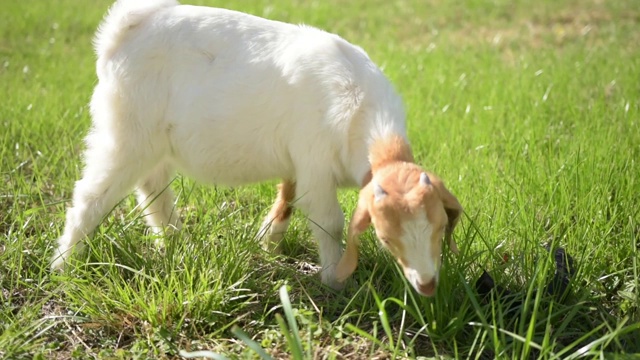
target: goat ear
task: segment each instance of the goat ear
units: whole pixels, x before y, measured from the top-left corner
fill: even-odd
[[[371,223],[371,218],[366,205],[366,201],[362,201],[362,196],[353,215],[349,226],[347,240],[346,249],[341,259],[336,268],[336,277],[339,283],[344,283],[349,276],[354,272],[357,266],[358,258],[359,235],[362,234]]]
[[[452,236],[453,231],[460,219],[463,209],[457,198],[452,194],[448,190],[441,181],[433,181],[432,183],[437,190],[443,203],[448,219],[448,224],[445,231],[445,240],[448,241],[451,251],[458,255],[459,250]]]

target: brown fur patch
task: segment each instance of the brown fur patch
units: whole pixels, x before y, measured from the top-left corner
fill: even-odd
[[[282,222],[288,220],[292,213],[293,208],[290,204],[293,200],[295,196],[295,183],[287,180],[285,180],[278,185],[278,193],[275,201],[270,211],[269,216],[273,221],[278,222]]]
[[[412,151],[405,138],[397,135],[394,135],[389,137],[377,140],[372,144],[369,150],[369,160],[371,164],[371,169],[374,174],[379,169],[388,164],[398,162],[404,162],[413,163],[414,161]]]
[[[459,220],[462,214],[463,208],[455,196],[449,192],[442,181],[437,177],[431,174],[428,175],[432,178],[432,184],[437,191],[442,202],[448,221],[445,231],[445,239],[449,244],[451,251],[457,254],[459,251],[457,245],[452,237],[453,231]]]
[[[363,233],[371,223],[370,215],[363,197],[360,197],[358,205],[353,215],[348,229],[347,244],[345,252],[336,268],[336,277],[339,282],[344,282],[355,270],[357,266],[359,241],[359,235]]]
[[[368,171],[365,175],[363,179],[361,184],[361,188],[363,188],[371,181],[373,176],[371,171]]]

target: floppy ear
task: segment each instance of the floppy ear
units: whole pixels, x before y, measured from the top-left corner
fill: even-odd
[[[452,236],[453,231],[461,216],[463,209],[456,197],[447,190],[442,181],[432,181],[433,184],[437,190],[443,203],[448,219],[448,224],[445,231],[445,240],[448,241],[451,251],[458,255],[459,250]]]
[[[367,207],[366,202],[361,198],[352,217],[348,230],[346,249],[341,259],[336,268],[336,275],[338,282],[343,283],[355,270],[357,266],[358,258],[359,235],[361,235],[371,223],[371,219]]]

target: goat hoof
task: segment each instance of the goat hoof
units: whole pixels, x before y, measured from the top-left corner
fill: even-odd
[[[333,289],[334,290],[339,291],[344,289],[347,282],[341,282],[334,278],[322,277],[322,283],[327,286]]]
[[[60,272],[64,270],[65,260],[62,256],[58,255],[54,257],[51,263],[50,267],[52,271],[56,271]]]

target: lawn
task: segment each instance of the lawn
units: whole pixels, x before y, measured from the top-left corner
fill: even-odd
[[[64,273],[50,273],[48,261],[64,223],[64,213],[81,170],[82,139],[89,126],[88,102],[96,80],[91,38],[110,1],[3,1],[0,14],[0,357],[8,359],[35,358],[165,359],[201,350],[231,358],[258,358],[257,346],[275,358],[347,358],[592,358],[604,355],[640,353],[640,7],[635,0],[565,0],[561,1],[455,0],[195,1],[191,3],[227,7],[282,21],[310,24],[333,32],[364,48],[390,79],[404,99],[410,136],[418,163],[441,176],[466,209],[455,235],[461,254],[446,253],[436,297],[422,298],[404,280],[401,270],[378,244],[371,229],[362,236],[361,261],[348,288],[338,293],[322,286],[316,273],[317,249],[302,215],[297,212],[285,240],[283,257],[265,253],[253,238],[274,197],[275,182],[239,188],[203,186],[178,175],[172,183],[186,229],[168,239],[164,248],[156,248],[130,195],[103,222],[81,256],[76,256]],[[556,272],[554,257],[545,247],[564,249],[575,260],[566,294],[549,294],[547,287]],[[511,294],[479,295],[475,282],[485,270]],[[346,189],[339,194],[347,216],[356,208],[357,189]]]

